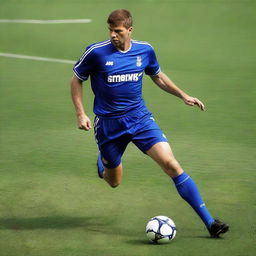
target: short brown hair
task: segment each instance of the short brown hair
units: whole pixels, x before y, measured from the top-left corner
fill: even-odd
[[[109,16],[107,22],[109,25],[116,26],[122,25],[127,28],[127,29],[131,27],[133,23],[132,16],[130,12],[130,11],[123,9],[117,9],[119,10],[114,10]]]

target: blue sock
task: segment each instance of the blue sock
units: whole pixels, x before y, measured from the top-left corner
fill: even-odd
[[[200,217],[207,227],[210,227],[214,220],[210,213],[208,211],[201,197],[198,189],[195,183],[192,179],[187,173],[184,172],[178,176],[173,178],[173,180],[176,186],[178,192],[183,199],[188,202],[191,206],[197,213]]]

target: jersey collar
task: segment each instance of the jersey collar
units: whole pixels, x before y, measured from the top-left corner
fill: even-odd
[[[125,53],[129,52],[132,47],[132,39],[130,42],[130,47],[125,51],[124,51],[117,49],[117,51],[119,51],[121,53]]]

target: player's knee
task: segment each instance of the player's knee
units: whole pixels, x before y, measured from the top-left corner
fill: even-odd
[[[162,163],[162,165],[164,169],[164,170],[175,171],[175,165],[174,161],[169,159],[165,159]]]
[[[176,159],[168,159],[163,162],[163,168],[166,173],[170,176],[172,176],[170,177],[176,176],[182,172],[182,168],[181,167],[177,161]]]

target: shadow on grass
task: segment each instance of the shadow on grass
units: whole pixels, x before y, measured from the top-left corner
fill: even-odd
[[[51,216],[47,217],[24,218],[0,218],[0,229],[20,230],[24,230],[47,229],[63,229],[80,228],[84,228],[93,230],[97,231],[101,225],[105,226],[111,224],[102,219],[93,217],[77,217],[57,216]]]
[[[127,244],[136,245],[150,245],[157,246],[158,244],[150,242],[149,239],[148,241],[146,237],[145,239],[129,240],[126,241]]]
[[[214,241],[219,240],[217,241],[221,241],[221,240],[225,239],[225,236],[213,237],[215,238],[208,236],[210,235],[206,236],[197,236],[197,238],[206,239]]]
[[[8,218],[0,218],[0,230],[10,230],[21,231],[25,230],[54,229],[71,229],[78,228],[82,229],[86,232],[95,232],[103,234],[111,235],[116,234],[114,235],[128,236],[133,237],[134,233],[132,230],[121,228],[117,225],[115,218],[109,217],[103,216],[105,217],[81,217],[59,216],[46,216],[48,217],[20,218],[16,217]]]

